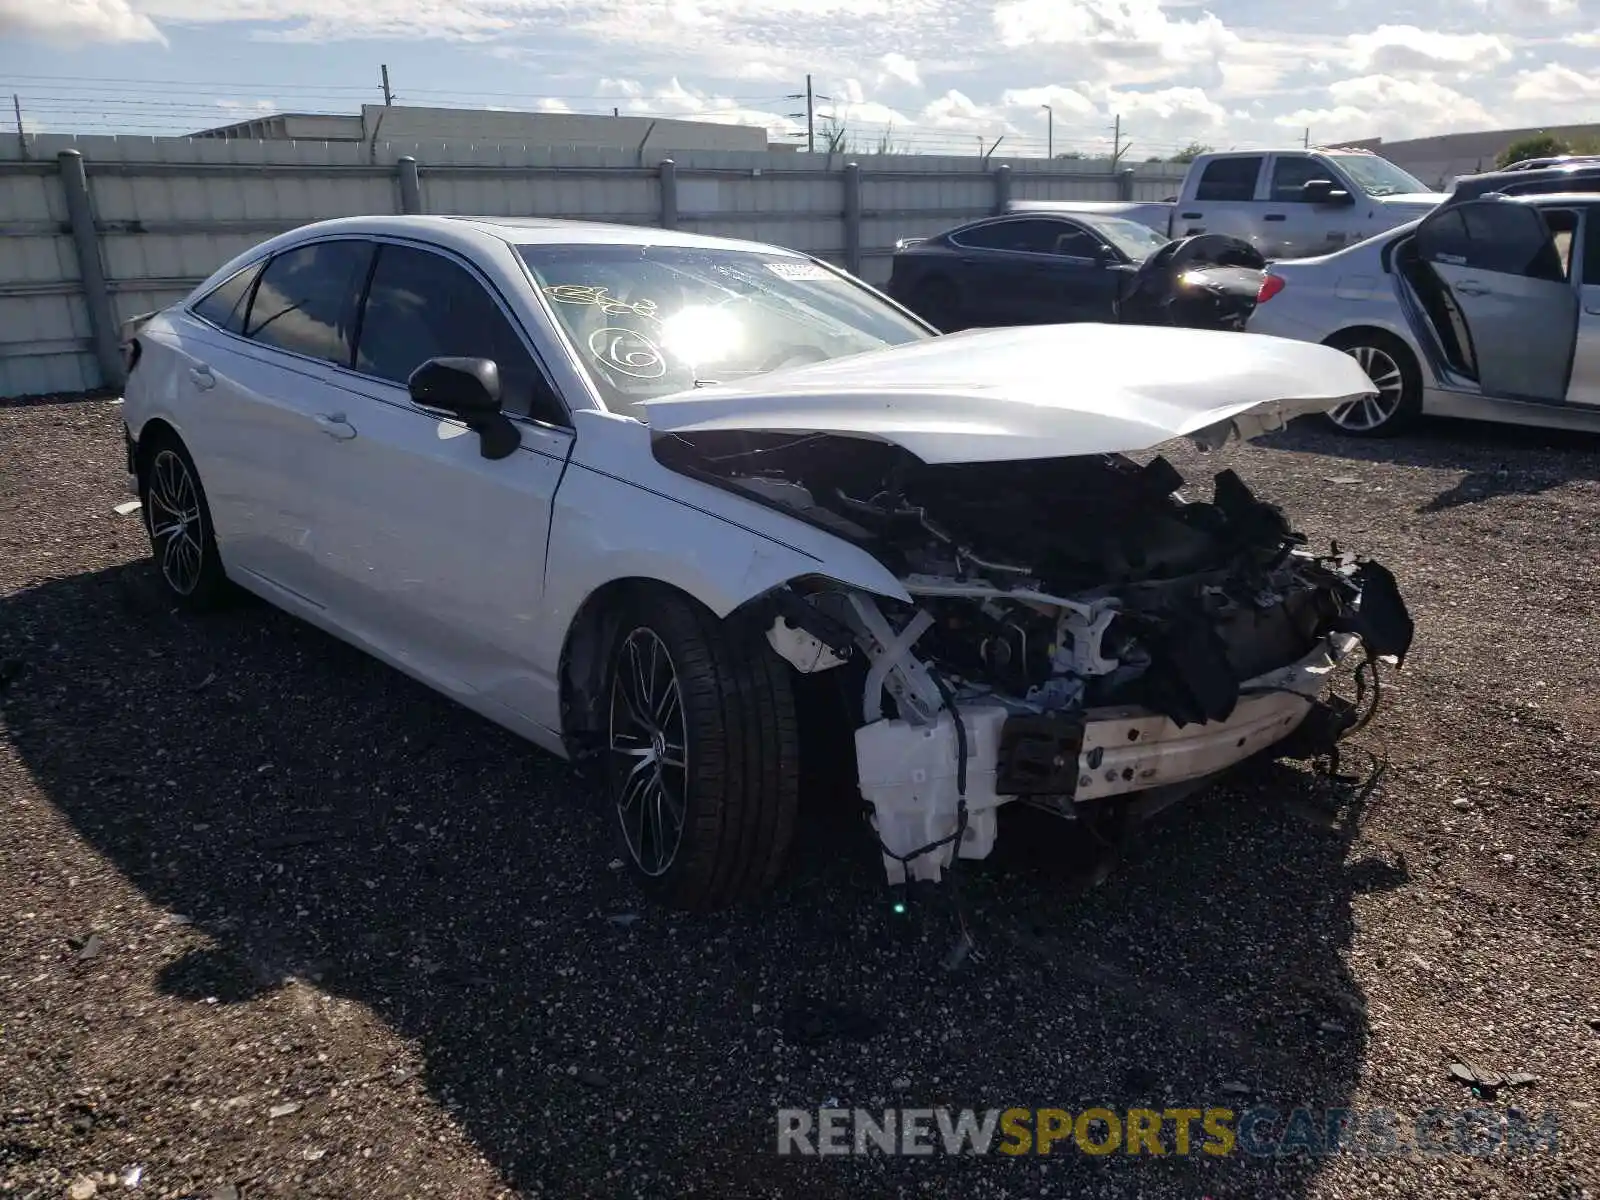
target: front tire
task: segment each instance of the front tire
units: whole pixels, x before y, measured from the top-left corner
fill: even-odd
[[[768,891],[778,879],[792,839],[799,791],[799,730],[790,675],[757,628],[725,623],[686,598],[672,593],[653,593],[626,605],[607,666],[606,776],[608,800],[629,861],[646,888],[671,907],[702,911],[725,907]]]
[[[1405,432],[1415,424],[1422,411],[1422,374],[1415,355],[1400,339],[1377,330],[1362,330],[1332,338],[1327,344],[1352,356],[1359,362],[1379,391],[1377,396],[1343,405],[1327,414],[1327,420],[1336,430],[1349,436],[1374,438],[1394,436]]]
[[[139,476],[141,508],[154,559],[167,596],[183,608],[194,613],[213,610],[225,604],[230,588],[217,548],[207,499],[191,456],[176,435],[160,430],[151,432]]]

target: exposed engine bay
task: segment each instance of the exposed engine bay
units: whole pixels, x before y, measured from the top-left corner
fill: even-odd
[[[659,437],[655,454],[666,466],[792,515],[863,547],[891,569],[914,600],[912,606],[817,581],[773,595],[769,641],[800,672],[854,668],[862,700],[856,744],[861,793],[871,805],[890,880],[937,879],[952,857],[982,858],[993,848],[996,807],[1017,798],[1069,817],[1139,792],[1197,786],[1247,757],[1316,726],[1322,739],[1336,739],[1364,717],[1343,709],[1317,712],[1334,668],[1361,648],[1374,672],[1378,658],[1405,659],[1413,626],[1388,570],[1345,553],[1313,554],[1279,509],[1257,498],[1233,470],[1217,473],[1208,499],[1186,498],[1181,474],[1162,456],[1142,465],[1121,454],[930,467],[897,446],[840,436],[719,432]]]

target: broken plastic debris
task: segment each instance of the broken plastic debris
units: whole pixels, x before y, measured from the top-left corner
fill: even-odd
[[[303,1105],[299,1102],[290,1102],[272,1106],[269,1110],[269,1119],[276,1119],[288,1116],[300,1110]]]
[[[1325,477],[1328,483],[1340,485],[1352,485],[1361,483],[1360,477],[1345,475],[1343,476]]]
[[[121,1184],[127,1188],[136,1188],[140,1186],[144,1173],[144,1167],[140,1165],[134,1165],[127,1169],[121,1177]]]
[[[114,512],[121,516],[127,516],[139,511],[142,507],[141,501],[137,500],[132,500],[114,505]]]

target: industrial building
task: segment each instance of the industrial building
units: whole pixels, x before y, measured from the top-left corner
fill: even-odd
[[[1453,134],[1403,141],[1386,141],[1380,137],[1339,144],[1370,150],[1401,167],[1431,187],[1444,188],[1456,177],[1493,169],[1500,154],[1516,141],[1542,134],[1550,134],[1570,143],[1600,143],[1600,125],[1591,124]]]
[[[769,146],[767,131],[759,126],[662,118],[363,104],[360,115],[280,113],[194,132],[189,137],[276,141],[289,140],[371,142],[379,140],[398,142],[427,141],[506,142],[527,145],[661,151],[765,151],[781,147]]]

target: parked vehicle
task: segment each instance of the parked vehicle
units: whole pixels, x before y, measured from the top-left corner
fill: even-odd
[[[1393,164],[1365,150],[1292,150],[1214,153],[1199,156],[1189,165],[1177,200],[1157,203],[1013,201],[1008,212],[1057,212],[1114,216],[1141,222],[1172,239],[1214,232],[1244,239],[1269,258],[1297,258],[1325,253],[1419,218],[1445,198]]]
[[[1600,159],[1585,159],[1547,165],[1518,166],[1504,170],[1460,177],[1454,182],[1444,204],[1455,204],[1479,198],[1489,194],[1518,195],[1589,192],[1600,192]]]
[[[1247,244],[1211,236],[1176,243],[1135,222],[1113,217],[1045,213],[980,219],[929,238],[902,239],[896,246],[887,293],[944,332],[980,327],[1078,322],[1173,324],[1199,328],[1242,329],[1259,290],[1266,261]]]
[[[1335,663],[1407,653],[1412,628],[1392,579],[1378,564],[1309,554],[1282,515],[1224,470],[1210,502],[1179,499],[1180,475],[1160,457],[1141,467],[1123,455],[1184,435],[1211,444],[1360,397],[1372,384],[1351,359],[1322,347],[1248,335],[1093,325],[939,335],[883,296],[824,263],[774,247],[637,228],[532,219],[355,217],[305,226],[236,257],[181,302],[130,327],[125,413],[128,462],[163,583],[180,607],[211,608],[235,584],[354,644],[555,754],[596,762],[605,782],[598,796],[642,882],[675,905],[713,907],[763,891],[776,879],[799,814],[798,687],[837,687],[853,723],[858,772],[891,881],[938,878],[951,861],[990,853],[999,805],[1019,798],[1100,829],[1193,788],[1260,750],[1321,754],[1356,721],[1350,706],[1320,700]]]
[[[1361,437],[1401,433],[1422,413],[1564,428],[1600,430],[1600,194],[1573,193],[1479,198],[1442,208],[1418,223],[1322,258],[1272,264],[1249,330],[1335,346],[1357,357],[1378,389],[1377,394],[1331,411],[1330,418],[1338,428]]]
[[[1546,157],[1519,160],[1500,169],[1509,172],[1536,170],[1592,163],[1600,163],[1600,155],[1580,155],[1566,154]]]

